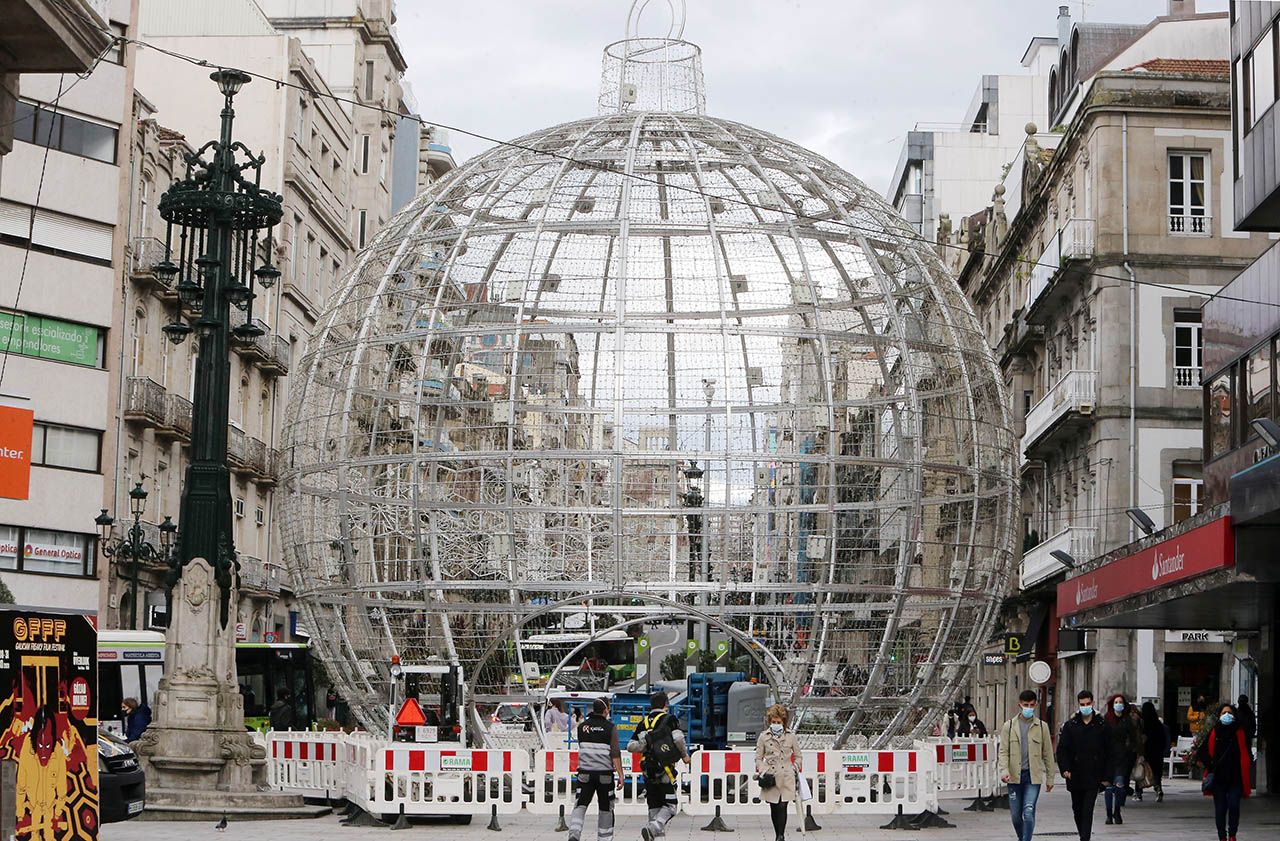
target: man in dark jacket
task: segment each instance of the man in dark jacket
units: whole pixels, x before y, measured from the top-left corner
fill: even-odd
[[[289,730],[293,728],[295,719],[291,695],[286,688],[280,688],[277,693],[277,699],[269,711],[269,720],[272,729],[278,731]]]
[[[1248,695],[1239,695],[1237,706],[1237,718],[1241,730],[1245,736],[1248,747],[1252,748],[1253,741],[1256,735],[1257,721],[1256,716],[1249,704]]]
[[[579,746],[578,791],[575,807],[570,817],[568,841],[580,841],[587,811],[593,796],[598,799],[597,841],[612,841],[614,834],[613,804],[616,790],[623,786],[623,773],[620,748],[614,723],[610,720],[608,703],[600,697],[593,701],[592,713],[579,725],[577,734]]]
[[[1079,712],[1065,723],[1059,736],[1056,760],[1071,796],[1073,815],[1081,841],[1090,841],[1094,812],[1098,793],[1106,778],[1108,750],[1108,731],[1100,715],[1094,710],[1094,697],[1088,689],[1078,692]]]

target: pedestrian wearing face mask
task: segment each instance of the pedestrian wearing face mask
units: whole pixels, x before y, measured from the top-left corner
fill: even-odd
[[[1107,815],[1106,824],[1123,824],[1122,812],[1128,793],[1133,768],[1145,743],[1141,719],[1137,708],[1129,704],[1123,693],[1114,693],[1108,700],[1105,721],[1109,737],[1107,771],[1106,777],[1107,785],[1104,797]]]
[[[978,718],[975,708],[969,707],[965,712],[961,720],[957,729],[956,735],[962,737],[973,737],[984,738],[989,734],[986,725]]]
[[[768,803],[776,841],[784,841],[789,805],[797,799],[797,776],[802,770],[802,760],[795,734],[788,729],[789,711],[782,704],[775,704],[766,711],[767,727],[758,738],[756,753],[756,772],[761,785],[761,798]]]
[[[1002,782],[1007,783],[1011,817],[1017,841],[1032,841],[1037,803],[1042,785],[1048,793],[1052,791],[1058,772],[1053,750],[1052,733],[1047,723],[1036,717],[1037,695],[1032,689],[1020,692],[1018,714],[1002,725],[999,732],[998,765]]]
[[[1241,801],[1251,795],[1251,756],[1246,735],[1238,720],[1236,708],[1228,702],[1218,708],[1217,721],[1199,747],[1196,757],[1205,769],[1205,782],[1201,784],[1205,794],[1213,797],[1218,838],[1222,841],[1236,841],[1239,822]]]
[[[1071,797],[1073,816],[1081,841],[1090,841],[1097,796],[1106,779],[1109,734],[1102,717],[1094,708],[1094,699],[1091,691],[1083,690],[1078,693],[1078,712],[1063,725],[1059,738],[1056,759]]]

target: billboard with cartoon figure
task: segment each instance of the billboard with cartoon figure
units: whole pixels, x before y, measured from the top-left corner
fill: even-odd
[[[98,833],[96,678],[96,629],[94,616],[12,608],[0,611],[0,760],[16,764],[16,793],[3,792],[4,799],[15,804],[16,838],[20,841],[96,841]]]

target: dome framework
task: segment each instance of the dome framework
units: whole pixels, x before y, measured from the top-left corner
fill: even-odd
[[[333,296],[299,366],[286,425],[289,460],[282,525],[286,555],[318,655],[365,726],[385,727],[391,654],[410,662],[436,657],[463,665],[473,704],[517,697],[530,634],[573,627],[596,633],[691,627],[695,638],[727,640],[731,657],[755,646],[756,670],[799,709],[802,728],[840,745],[856,733],[876,743],[925,731],[949,702],[989,634],[1010,573],[1015,455],[1003,384],[971,307],[938,258],[878,195],[827,159],[763,131],[702,114],[701,67],[663,77],[696,80],[685,110],[646,110],[648,83],[625,66],[630,49],[650,55],[653,38],[609,47],[624,64],[612,72],[607,51],[601,115],[541,130],[480,155],[437,183],[384,227]],[[671,55],[698,57],[676,38]]]

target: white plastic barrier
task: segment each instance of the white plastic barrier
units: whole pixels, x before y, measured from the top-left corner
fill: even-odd
[[[268,784],[277,790],[309,796],[335,796],[343,789],[343,782],[339,755],[346,743],[346,735],[340,731],[271,731],[266,736]]]
[[[381,742],[375,747],[371,772],[372,782],[368,789],[368,804],[361,807],[373,814],[439,815],[488,814],[495,810],[499,814],[513,814],[519,812],[524,804],[523,783],[529,771],[529,756],[523,751],[424,748],[410,744]]]
[[[714,815],[718,809],[724,815],[757,813],[768,808],[762,804],[760,786],[755,778],[755,750],[735,750],[731,751],[699,751],[693,754],[687,794],[682,797],[684,810],[693,815]]]
[[[991,793],[996,781],[996,739],[955,739],[935,738],[925,741],[918,741],[914,744],[918,750],[934,750],[937,766],[939,795],[942,799],[975,797],[984,792]]]
[[[916,815],[927,809],[936,813],[938,806],[936,753],[931,750],[853,750],[817,752],[814,762],[820,785],[831,785],[831,790],[823,795],[823,809],[829,813],[844,814],[896,814],[900,806],[905,815]]]
[[[578,767],[578,752],[565,750],[539,750],[534,753],[533,769],[530,775],[532,790],[526,804],[528,811],[535,814],[555,815],[563,807],[566,813],[572,810],[576,803]],[[623,784],[614,805],[615,813],[623,815],[647,815],[647,808],[639,755],[624,753],[622,759],[624,771]]]

